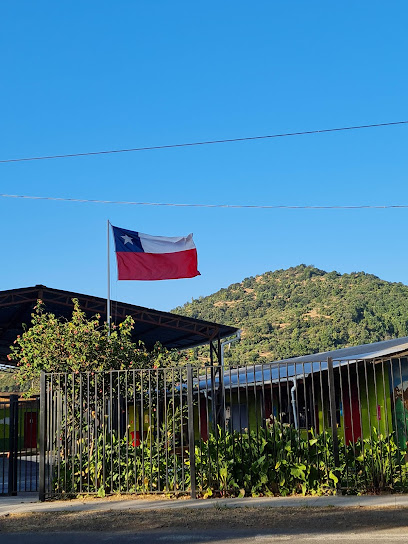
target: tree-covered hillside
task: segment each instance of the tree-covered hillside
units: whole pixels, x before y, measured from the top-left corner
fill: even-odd
[[[266,273],[259,276],[247,278],[207,297],[202,297],[175,309],[175,313],[240,327],[243,332],[241,343],[226,353],[226,361],[232,364],[262,362],[388,339],[408,335],[408,286],[384,281],[373,275],[360,272],[342,275],[334,271],[329,273],[310,266],[300,265],[293,268]]]

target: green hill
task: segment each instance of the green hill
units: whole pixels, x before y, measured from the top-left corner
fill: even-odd
[[[295,356],[388,339],[408,335],[408,286],[384,281],[373,275],[362,272],[347,274],[340,274],[334,271],[329,273],[310,266],[300,265],[293,268],[266,273],[259,276],[246,278],[240,283],[233,284],[209,296],[200,298],[175,309],[176,313],[240,327],[243,331],[242,342],[226,352],[226,363],[244,363],[265,362]]]

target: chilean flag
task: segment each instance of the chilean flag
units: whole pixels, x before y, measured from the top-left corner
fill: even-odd
[[[200,275],[197,269],[197,251],[191,234],[185,237],[169,237],[153,236],[117,227],[112,225],[115,243],[119,280],[161,280],[185,278],[190,278]]]

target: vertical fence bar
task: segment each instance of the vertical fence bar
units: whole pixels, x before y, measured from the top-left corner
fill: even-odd
[[[376,434],[375,441],[377,452],[379,448],[381,468],[384,464],[383,455],[383,449],[381,429],[381,405],[379,405],[378,391],[377,382],[377,374],[376,363],[374,359],[372,362],[374,381],[375,403],[375,412],[376,430]],[[379,486],[377,482],[373,481],[373,487]]]
[[[113,491],[113,476],[114,472],[113,467],[114,454],[113,447],[113,424],[114,426],[113,419],[114,416],[113,411],[113,372],[112,369],[109,373],[109,384],[110,388],[109,393],[109,402],[108,409],[109,419],[109,423],[108,430],[109,428],[110,446],[110,490]]]
[[[48,418],[49,422],[48,445],[49,443],[48,452],[48,461],[47,465],[49,480],[51,482],[53,481],[54,465],[56,457],[56,420],[55,383],[55,373],[49,376],[49,409]],[[52,486],[52,493],[55,494],[55,488],[56,487]]]
[[[17,495],[17,477],[18,473],[17,468],[18,440],[18,395],[10,395],[10,400],[9,430],[9,459],[8,482],[8,494],[13,496]]]
[[[95,373],[94,376],[94,431],[93,429],[94,436],[95,454],[94,477],[94,488],[97,493],[99,491],[98,486],[98,476],[99,454],[98,427],[99,412],[98,405],[98,392],[97,388],[98,382],[98,373]]]
[[[165,491],[169,493],[169,481],[168,477],[169,473],[168,466],[169,468],[169,446],[170,442],[169,440],[168,423],[169,423],[168,419],[169,409],[168,411],[167,388],[167,375],[165,367],[162,372],[163,376],[163,394],[164,400],[163,404],[164,432],[164,441],[163,439],[165,454]],[[157,414],[159,414],[159,409],[157,409]],[[159,425],[157,422],[158,428],[159,430]],[[160,447],[158,443],[158,448]]]
[[[349,406],[348,408],[350,412],[351,429],[353,456],[355,460],[356,455],[355,442],[356,444],[355,430],[354,417],[352,400],[354,392],[355,391],[352,391],[351,383],[350,366],[350,362],[348,359],[347,364],[347,373],[348,387],[349,403],[348,401]]]
[[[121,488],[121,474],[122,474],[121,470],[122,466],[121,457],[121,401],[120,378],[120,371],[118,370],[116,374],[117,379],[116,383],[117,389],[117,399],[116,406],[117,416],[116,420],[117,429],[116,433],[117,439],[118,473],[118,485],[117,490],[120,494]]]
[[[91,471],[90,469],[91,465],[91,449],[90,451],[91,439],[90,429],[91,423],[91,416],[90,393],[90,374],[89,370],[86,374],[86,415],[87,427],[86,431],[87,439],[86,450],[87,476],[87,480],[88,494],[91,490],[91,483],[90,485]]]
[[[151,374],[152,370],[148,368],[148,434],[149,456],[149,471],[150,477],[149,486],[149,490],[153,492],[153,480],[154,476],[153,472],[152,463],[153,443],[154,437],[154,430],[152,427],[152,379]],[[157,427],[157,467],[158,475],[160,475],[160,459],[159,436],[159,432]],[[158,397],[159,393],[158,374],[158,370],[156,370],[156,405],[158,410],[159,401]],[[158,481],[157,488],[160,492],[160,477],[158,477]]]
[[[211,462],[210,447],[209,448],[210,442],[210,409],[208,400],[209,396],[208,379],[208,367],[205,367],[205,397],[206,417],[207,433],[206,431],[207,451],[207,478],[212,486],[213,481],[211,467],[212,466]],[[212,379],[212,373],[210,368],[210,379]],[[212,395],[210,400],[212,404]]]
[[[6,493],[5,466],[5,464],[4,459],[1,465],[2,477],[1,482],[2,486],[0,490],[1,495],[2,494]],[[6,403],[1,402],[0,407],[0,418],[3,419],[6,417]],[[2,424],[2,443],[5,444],[6,432],[5,434],[6,426]]]
[[[130,472],[129,468],[130,463],[129,462],[129,431],[130,425],[129,427],[128,401],[129,403],[128,396],[128,376],[129,372],[125,370],[124,387],[124,397],[125,401],[124,412],[124,425],[123,434],[126,440],[126,447],[125,445],[126,453],[126,467],[125,471],[126,483],[126,492],[129,493],[129,472]]]
[[[156,422],[157,458],[157,491],[161,491],[160,468],[160,397],[159,374],[159,369],[156,369],[156,410],[153,415],[153,423]],[[152,448],[150,448],[150,473],[153,474],[152,461]],[[164,417],[166,408],[163,406]],[[154,417],[155,413],[157,417]]]
[[[82,464],[83,456],[82,458],[83,442],[83,392],[82,373],[80,373],[78,377],[79,377],[79,414],[78,437],[79,459],[79,492],[82,493],[83,491],[83,473]]]
[[[256,367],[254,363],[253,368],[253,383],[254,405],[255,418],[256,426],[256,436],[257,450],[258,456],[260,456],[259,441],[259,422],[258,411],[257,392]],[[249,407],[250,406],[247,407],[248,411],[248,418],[250,418]]]
[[[394,425],[397,447],[400,453],[400,442],[398,426],[396,404],[396,395],[394,379],[394,373],[393,362],[396,359],[390,358],[390,368],[391,390],[392,394],[391,395],[391,409],[394,416],[392,424]],[[402,457],[398,456],[399,465],[399,469],[400,483],[402,483],[402,469],[401,458]]]
[[[75,464],[76,444],[75,422],[74,415],[76,413],[75,396],[76,392],[75,385],[75,374],[71,373],[70,375],[72,383],[72,391],[70,396],[71,416],[72,420],[70,436],[71,438],[70,458],[71,474],[71,488],[72,492],[75,492],[75,472],[74,468]]]
[[[107,426],[106,415],[106,408],[105,385],[105,375],[106,374],[102,373],[102,385],[101,389],[102,397],[101,422],[102,426],[102,461],[101,459],[102,465],[102,487],[105,491],[106,483],[106,430]]]
[[[401,357],[398,358],[399,364],[399,372],[402,400],[403,402],[403,383],[402,368]],[[408,439],[407,418],[405,417],[404,417],[404,424],[403,428],[404,436],[404,448],[406,448],[406,444]]]
[[[45,450],[46,416],[47,405],[46,400],[46,376],[44,372],[42,372],[40,378],[40,415],[39,446],[40,453],[39,460],[39,500],[44,503],[45,500]]]
[[[197,402],[198,424],[198,434],[200,455],[199,456],[199,481],[203,483],[203,441],[202,420],[201,412],[202,406],[206,405],[202,405],[201,390],[201,382],[200,371],[201,370],[197,369]]]
[[[334,463],[336,468],[340,467],[339,466],[339,447],[337,430],[336,413],[335,388],[334,382],[334,378],[333,359],[330,357],[328,357],[327,362],[328,367],[329,389],[330,410],[331,416],[331,425],[333,445],[333,449]]]
[[[25,415],[27,412],[27,402],[23,402],[20,404],[17,397],[16,409],[16,413],[15,417],[16,421],[16,432],[17,430],[15,441],[16,462],[17,474],[15,481],[16,485],[15,490],[17,495],[17,491],[26,491],[26,476],[28,468],[27,459],[23,460],[20,450],[20,446],[19,439],[24,431],[21,427],[20,422],[20,417],[19,412],[22,412],[22,421],[24,422]],[[24,473],[22,472],[24,468]]]
[[[57,392],[57,411],[56,434],[56,446],[57,466],[56,468],[57,476],[55,488],[56,491],[60,492],[61,474],[61,457],[62,459],[61,450],[62,446],[60,438],[61,438],[61,384],[61,374],[57,373],[57,383],[58,384],[56,388]]]
[[[240,454],[242,460],[243,458],[243,444],[242,431],[243,427],[242,423],[241,402],[241,381],[240,383],[241,378],[240,367],[237,367],[237,391],[238,413],[238,422],[239,420],[238,431],[239,433],[238,438],[240,450]]]
[[[347,445],[348,447],[346,436],[346,425],[345,412],[346,414],[344,398],[343,383],[344,378],[342,374],[342,363],[340,360],[339,365],[339,372],[340,394],[340,405],[342,409],[343,415],[343,429],[344,451],[344,457],[346,460],[345,468],[346,474],[346,483],[347,489],[349,486],[349,468],[347,458]]]
[[[313,362],[311,364],[311,399],[312,405],[311,409],[312,411],[311,416],[313,432],[313,438],[317,438],[320,431],[319,426],[319,420],[318,405],[316,396],[315,391],[315,366]],[[319,475],[319,479],[321,482],[321,477],[319,448],[316,446],[316,466],[318,467]]]
[[[171,384],[172,392],[171,390],[172,413],[172,418],[173,422],[172,429],[172,442],[173,468],[174,476],[173,487],[173,491],[176,492],[177,490],[177,477],[176,454],[176,412],[175,401],[176,403],[175,394],[175,386],[174,371],[174,367],[171,370]]]
[[[275,441],[276,426],[275,424],[276,422],[280,423],[279,418],[279,400],[277,401],[276,412],[276,418],[275,415],[275,402],[273,388],[273,383],[272,366],[273,365],[269,364],[269,372],[270,384],[269,391],[271,399],[271,403],[270,408],[271,408],[270,421],[272,424],[272,433],[273,441]],[[278,389],[280,388],[279,378],[280,368],[279,362],[277,367],[278,371]],[[278,391],[278,400],[281,392]]]
[[[146,490],[145,475],[145,447],[144,424],[144,396],[145,394],[143,378],[143,370],[140,370],[140,407],[139,428],[140,434],[141,454],[142,476],[142,491],[144,494]],[[136,461],[136,449],[135,451],[135,463]],[[135,430],[136,428],[136,420],[135,422]]]
[[[277,419],[280,424],[283,423],[282,419],[282,415],[281,415],[283,411],[282,408],[282,400],[281,379],[281,370],[282,364],[278,362],[278,382],[277,380],[278,388],[278,392],[277,405],[278,403],[277,410]],[[272,383],[271,386],[271,395],[273,394],[272,387]]]
[[[189,449],[190,471],[191,499],[196,499],[196,485],[195,462],[195,452],[194,429],[194,418],[193,395],[193,385],[192,368],[191,364],[187,364],[187,393],[188,415],[188,429]]]
[[[359,410],[360,426],[360,435],[361,453],[363,457],[363,463],[365,466],[367,461],[365,449],[364,434],[363,423],[362,406],[362,402],[360,382],[360,376],[359,372],[360,364],[356,361],[356,377],[357,381],[358,403]],[[364,475],[365,485],[367,485],[367,474],[364,470]],[[357,473],[355,476],[356,487],[357,485]]]
[[[305,370],[305,366],[304,362],[302,362],[303,384],[304,405],[305,413],[305,427],[306,431],[307,451],[307,457],[308,465],[310,462],[310,443],[309,428],[309,424],[308,407],[309,409],[308,401],[307,388]]]
[[[228,370],[229,374],[228,378],[229,380],[229,423],[228,421],[229,427],[229,431],[232,437],[232,443],[233,459],[235,459],[235,435],[234,431],[235,431],[234,423],[233,408],[232,385],[232,382],[231,365]]]
[[[216,414],[215,391],[215,373],[213,355],[213,346],[211,341],[210,346],[210,374],[211,379],[210,383],[211,391],[211,406],[212,424],[214,435],[217,436],[217,421]]]
[[[391,487],[393,487],[394,479],[394,465],[390,442],[390,432],[388,414],[387,400],[386,389],[385,376],[384,361],[382,358],[381,363],[381,367],[383,390],[383,397],[384,407],[385,425],[385,429],[388,448],[388,453],[389,463],[391,471]],[[388,389],[389,387],[389,372],[388,374]]]
[[[263,428],[266,429],[265,405],[265,386],[264,373],[264,369],[265,365],[263,364],[262,363],[261,370],[261,392],[260,411],[261,423]]]
[[[326,429],[327,419],[326,421],[327,410],[326,401],[327,397],[325,394],[326,389],[323,386],[322,364],[319,360],[319,378],[320,394],[322,414],[321,418],[322,420],[322,432],[325,444],[327,441],[327,433]],[[324,448],[324,463],[326,474],[327,480],[329,477],[329,471],[328,469],[329,459],[327,451],[327,448]]]
[[[224,432],[224,442],[226,448],[226,434],[227,430],[226,405],[225,379],[225,369],[224,362],[222,359],[222,364],[220,367],[220,374],[221,396],[221,401],[222,421]],[[221,352],[222,348],[221,347],[221,342],[219,337],[218,340],[218,350],[219,364],[221,363],[220,358],[222,357]]]
[[[249,416],[250,416],[249,409],[249,401],[248,378],[248,365],[245,365],[245,408],[244,412],[246,416],[245,436],[249,449],[249,453],[251,466],[253,462],[253,454],[251,442],[251,428]],[[253,485],[252,472],[250,476],[251,480],[251,486]]]
[[[367,361],[368,360],[364,359],[364,374],[365,382],[366,398],[367,408],[368,420],[369,436],[371,451],[373,451],[373,441],[372,432],[371,411],[370,402],[369,387],[369,383],[367,371]],[[372,474],[374,471],[375,461],[373,455],[370,454]],[[367,468],[366,466],[365,474],[367,475]]]
[[[180,441],[181,463],[181,479],[182,485],[181,487],[182,491],[185,491],[185,480],[184,461],[185,463],[184,454],[184,419],[183,412],[184,408],[183,403],[183,379],[182,370],[180,367],[178,374],[176,375],[179,381],[179,396],[180,418]]]
[[[136,423],[137,421],[136,398],[135,370],[132,370],[133,394],[133,422],[130,421],[129,430],[130,436],[128,436],[128,440],[132,439],[133,451],[133,460],[132,458],[134,473],[134,491],[136,492],[138,491],[137,480],[138,475],[137,474],[136,451],[137,443],[137,427]],[[143,441],[142,426],[140,423],[140,417],[139,420],[139,435],[141,440]],[[141,386],[141,398],[143,395],[143,391]],[[133,423],[133,431],[130,430],[132,428],[131,425]],[[143,465],[143,458],[142,463]]]

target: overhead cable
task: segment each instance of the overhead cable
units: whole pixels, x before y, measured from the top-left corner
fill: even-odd
[[[92,199],[69,198],[57,197],[22,195],[0,194],[0,197],[5,198],[52,201],[63,202],[99,204],[129,205],[138,206],[172,207],[195,208],[213,208],[246,209],[276,209],[313,210],[346,210],[369,209],[408,209],[408,204],[374,205],[282,205],[278,204],[274,205],[251,205],[229,204],[212,204],[190,203],[147,202],[102,200]]]
[[[190,142],[184,143],[142,147],[110,150],[64,154],[40,156],[26,157],[7,159],[0,160],[0,163],[6,163],[67,158],[101,155],[142,151],[146,151],[197,146],[258,140],[316,134],[364,129],[408,124],[408,121],[391,122],[333,128],[314,130],[258,136],[224,139]]]

